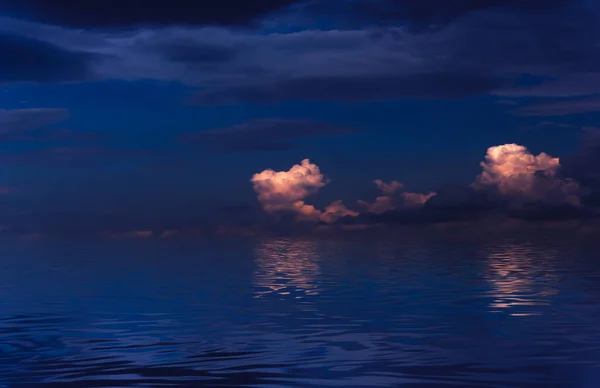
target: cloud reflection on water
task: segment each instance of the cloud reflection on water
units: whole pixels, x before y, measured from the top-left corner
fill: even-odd
[[[282,297],[292,297],[296,299],[301,299],[307,295],[319,295],[318,278],[321,272],[318,262],[317,244],[310,241],[302,241],[287,239],[275,239],[261,241],[254,250],[256,267],[254,278],[257,289],[255,297],[263,297],[269,295],[276,295]]]
[[[556,270],[551,260],[557,253],[553,250],[544,248],[542,252],[528,244],[504,244],[493,246],[492,250],[488,251],[488,269],[485,276],[492,287],[490,294],[494,299],[490,305],[491,312],[510,311],[511,316],[522,316],[541,315],[543,306],[551,305],[550,297],[558,293],[556,285]]]

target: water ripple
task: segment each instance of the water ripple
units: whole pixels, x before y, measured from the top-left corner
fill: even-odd
[[[15,292],[3,296],[0,319],[0,387],[288,387],[350,386],[355,387],[600,387],[600,267],[592,251],[532,243],[473,244],[464,246],[417,243],[337,243],[274,238],[235,248],[218,246],[144,263],[139,253],[114,261],[102,259],[79,261],[32,255],[13,263],[8,256],[0,272],[0,282]]]

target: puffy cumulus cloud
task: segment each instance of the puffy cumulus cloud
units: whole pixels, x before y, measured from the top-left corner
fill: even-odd
[[[560,167],[560,160],[545,153],[541,153],[536,156],[530,153],[525,146],[514,144],[506,144],[489,148],[485,160],[481,165],[483,171],[477,178],[473,186],[478,190],[483,191],[491,190],[499,196],[514,199],[521,199],[527,201],[541,201],[564,202],[574,204],[579,204],[579,184],[569,179],[562,179],[557,175]]]
[[[251,180],[254,186],[254,190],[258,194],[258,198],[265,211],[272,213],[280,211],[293,210],[303,213],[308,211],[304,206],[303,199],[316,192],[328,183],[327,179],[316,164],[311,163],[309,159],[305,159],[298,165],[294,165],[290,170],[277,172],[273,170],[269,169],[254,175]]]
[[[371,203],[361,200],[357,203],[368,212],[371,213],[380,214],[400,208],[405,207],[419,207],[424,205],[431,198],[437,194],[434,191],[427,194],[408,192],[399,192],[405,188],[403,184],[395,180],[389,183],[386,183],[381,180],[375,180],[374,182],[378,189],[381,190],[384,195],[376,198],[375,202]]]
[[[272,214],[280,214],[291,213],[295,215],[297,220],[306,221],[333,223],[342,216],[355,216],[359,214],[344,206],[343,201],[335,201],[326,207],[324,211],[318,210],[314,206],[305,203],[304,199],[313,194],[329,182],[316,164],[311,163],[309,159],[305,159],[298,165],[294,165],[290,170],[277,172],[269,169],[254,175],[251,180],[258,195],[258,199],[265,211]]]

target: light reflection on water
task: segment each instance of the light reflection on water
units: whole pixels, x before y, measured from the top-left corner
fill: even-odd
[[[325,242],[289,239],[271,239],[240,243],[219,243],[181,247],[164,245],[147,248],[140,245],[98,247],[18,246],[6,249],[0,265],[0,387],[238,387],[316,387],[339,386],[366,387],[599,387],[600,381],[600,266],[593,248],[528,242],[453,244],[414,242]]]
[[[255,259],[257,268],[255,273],[256,291],[258,297],[272,293],[282,296],[290,296],[300,299],[307,295],[318,295],[319,292],[317,278],[320,273],[318,261],[317,243],[310,241],[299,241],[288,239],[275,239],[273,240],[265,240],[258,243],[255,249]]]
[[[521,308],[519,312],[510,312],[514,316],[538,315],[542,313],[534,306],[548,306],[552,296],[558,294],[556,269],[553,264],[559,258],[556,250],[545,247],[538,247],[527,244],[516,245],[512,244],[493,246],[488,255],[489,270],[486,277],[492,285],[491,295],[495,298],[490,305],[492,312],[498,312],[502,309],[517,309]]]

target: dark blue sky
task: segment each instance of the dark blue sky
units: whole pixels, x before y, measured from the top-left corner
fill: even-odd
[[[73,5],[68,1],[0,0],[0,109],[1,213],[5,230],[27,233],[122,230],[200,228],[225,222],[255,224],[263,219],[250,178],[263,170],[286,171],[308,157],[331,181],[309,200],[319,208],[338,198],[350,205],[360,199],[373,201],[378,194],[372,180],[401,181],[409,192],[438,192],[447,183],[468,187],[478,178],[488,147],[510,143],[522,144],[534,155],[544,152],[561,159],[560,179],[575,179],[586,196],[595,190],[600,179],[588,171],[600,170],[598,151],[582,145],[581,138],[600,125],[600,6],[593,0],[407,0],[219,1],[120,1],[118,9],[100,0]]]

